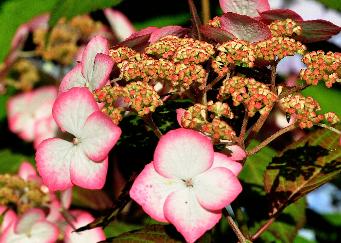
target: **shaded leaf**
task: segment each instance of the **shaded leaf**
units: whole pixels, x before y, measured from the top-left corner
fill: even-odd
[[[271,37],[271,33],[267,25],[260,21],[254,19],[248,16],[228,12],[221,16],[220,21],[222,29],[232,34],[239,39],[245,40],[251,42],[256,42],[267,39]]]
[[[269,239],[275,239],[276,242],[289,243],[293,242],[298,232],[298,230],[304,226],[306,220],[305,216],[305,212],[306,204],[305,199],[302,199],[287,207],[279,216],[276,220],[261,237],[261,238],[267,242],[269,242]]]
[[[181,235],[175,230],[175,228],[170,225],[161,225],[153,224],[155,225],[150,225],[140,230],[136,230],[119,235],[119,236],[102,241],[102,243],[133,243],[142,242],[149,243],[155,242],[172,243],[183,242],[182,239]]]
[[[75,188],[72,191],[72,204],[79,206],[80,206],[97,210],[102,210],[110,208],[112,206],[112,202],[106,193],[101,190],[88,190],[77,187],[73,187]]]
[[[239,177],[243,182],[243,191],[237,200],[244,202],[242,205],[248,217],[246,221],[248,228],[244,233],[255,233],[268,219],[269,207],[269,203],[266,197],[263,185],[264,175],[267,166],[271,161],[273,157],[277,155],[277,152],[268,147],[262,148],[262,150],[248,158]],[[303,199],[291,205],[283,211],[269,229],[260,237],[263,242],[285,242],[290,243],[297,233],[298,229],[302,226],[305,221],[305,202]],[[254,147],[259,143],[253,140],[249,145],[248,150]],[[258,202],[256,203],[247,203],[246,205],[245,202]]]
[[[12,39],[18,27],[22,24],[30,20],[34,17],[46,12],[50,11],[57,1],[58,0],[40,0],[30,1],[28,6],[27,0],[12,0],[10,1],[0,1],[0,28],[1,32],[0,45],[0,63],[2,62],[9,51]]]
[[[185,12],[187,13],[182,13],[171,15],[166,15],[158,16],[154,18],[148,19],[142,22],[133,23],[136,29],[142,29],[150,26],[161,27],[171,25],[184,25],[190,18],[190,17],[189,13]]]
[[[126,41],[121,42],[117,45],[113,47],[114,49],[119,47],[121,46],[125,46],[137,50],[135,51],[140,51],[144,49],[149,43],[149,38],[150,40],[151,33],[145,35],[130,37],[125,40]]]
[[[329,39],[334,35],[338,34],[341,30],[341,27],[337,26],[330,22],[325,20],[308,20],[310,21],[305,21],[301,22],[302,30],[302,36],[300,36],[300,40],[305,43],[309,43],[328,40]]]
[[[341,148],[339,145],[339,136],[328,130],[320,129],[288,147],[279,157],[275,157],[269,165],[265,173],[265,189],[271,199],[271,205],[272,207],[271,214],[276,214],[288,205],[294,202],[308,193],[329,181],[341,171]]]
[[[97,1],[91,0],[59,0],[54,6],[51,12],[51,16],[49,22],[49,26],[52,27],[57,23],[60,18],[65,17],[67,18],[65,19],[70,19],[75,16],[91,12],[97,10],[105,8],[114,6],[121,2],[121,0],[95,0]]]
[[[259,13],[261,18],[261,21],[267,24],[269,24],[272,22],[276,20],[283,20],[288,19],[288,18],[299,22],[303,21],[302,17],[300,15],[293,11],[289,9],[273,9],[275,10],[270,10],[262,12]]]
[[[208,39],[213,40],[219,43],[225,42],[236,38],[230,33],[222,29],[214,27],[208,25],[204,25],[200,27],[200,30],[204,37]]]
[[[160,28],[156,30],[151,33],[150,42],[153,43],[157,41],[163,37],[168,36],[166,35],[171,35],[181,37],[183,37],[188,31],[189,30],[180,26],[176,26],[170,25],[172,26],[167,26]]]
[[[254,17],[259,16],[258,12],[266,11],[270,9],[270,6],[268,0],[219,0],[219,2],[220,6],[224,13],[229,12],[245,15],[252,17]]]
[[[24,155],[20,154],[15,154],[10,151],[11,150],[5,149],[7,150],[0,150],[0,174],[11,173],[17,173],[18,170],[20,166],[23,161],[33,161],[33,159],[32,157],[28,157]]]

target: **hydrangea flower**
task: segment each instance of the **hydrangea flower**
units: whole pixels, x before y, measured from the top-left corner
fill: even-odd
[[[59,232],[57,227],[51,223],[46,220],[43,210],[33,208],[29,210],[20,217],[8,225],[6,229],[3,232],[0,238],[0,243],[38,243],[53,243],[57,240]]]
[[[53,86],[49,86],[40,88],[33,91],[24,93],[14,96],[10,98],[7,107],[8,113],[8,121],[10,130],[14,133],[18,134],[19,137],[26,141],[38,140],[34,142],[37,144],[43,139],[49,138],[52,134],[52,138],[56,132],[56,130],[53,126],[44,128],[44,124],[43,124],[45,120],[51,118],[51,114],[53,103],[57,96],[57,89]]]
[[[76,87],[59,95],[54,104],[52,111],[53,116],[57,124],[62,130],[74,136],[71,142],[60,138],[52,138],[44,141],[37,147],[36,158],[38,171],[42,178],[44,184],[52,191],[59,190],[64,190],[75,185],[89,189],[97,189],[102,188],[105,182],[108,164],[107,157],[109,152],[116,143],[121,134],[121,129],[112,123],[109,117],[100,112],[99,108],[93,97],[91,92],[86,88],[80,88]]]
[[[102,87],[108,82],[109,76],[112,70],[114,63],[112,59],[109,55],[109,44],[107,40],[101,36],[95,36],[87,45],[84,50],[82,56],[81,62],[76,65],[73,69],[66,74],[61,83],[59,89],[60,92],[64,92],[74,87],[88,87],[92,91]]]
[[[240,163],[233,161],[223,154],[214,152],[212,143],[209,138],[197,132],[187,129],[182,128],[173,130],[162,136],[156,148],[153,161],[146,165],[144,169],[135,180],[130,192],[131,198],[141,205],[145,212],[157,221],[172,223],[188,242],[193,242],[214,226],[220,219],[222,214],[221,209],[231,203],[238,195],[242,189],[241,185],[236,176],[240,171],[242,167]]]

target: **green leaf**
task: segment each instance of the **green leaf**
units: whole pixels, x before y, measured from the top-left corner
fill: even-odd
[[[144,226],[132,224],[128,224],[123,222],[115,221],[114,221],[104,228],[104,231],[107,238],[111,237],[115,237],[124,233],[142,228]]]
[[[34,17],[46,12],[50,11],[55,4],[57,0],[36,0],[32,1],[22,0],[8,0],[6,1],[0,1],[0,28],[1,32],[0,45],[0,63],[3,61],[8,52],[10,48],[11,41],[18,27],[22,24],[28,21]]]
[[[27,161],[32,162],[33,160],[33,158],[32,157],[28,157],[24,155],[19,154],[15,154],[10,151],[11,150],[5,149],[7,150],[0,150],[0,174],[11,173],[16,173],[18,170],[20,165],[23,161]]]
[[[312,241],[305,238],[299,235],[294,239],[294,243],[317,243],[314,241]]]
[[[338,0],[317,0],[329,8],[331,8],[335,9],[339,11],[341,11],[341,2]]]
[[[311,96],[316,100],[318,101],[321,107],[321,109],[320,113],[325,113],[331,111],[335,112],[340,118],[341,116],[341,106],[339,106],[335,105],[335,101],[340,100],[341,100],[341,93],[339,90],[332,88],[327,88],[322,84],[317,85],[319,86],[311,86],[302,91],[303,96]]]
[[[246,221],[248,229],[244,228],[244,233],[255,233],[263,224],[267,222],[269,209],[267,208],[268,203],[263,186],[264,174],[268,165],[272,160],[273,157],[277,155],[276,151],[268,147],[262,148],[262,150],[248,158],[239,177],[243,183],[243,191],[238,199],[238,203],[244,203],[240,206],[243,206],[248,217]],[[270,230],[261,235],[260,240],[263,242],[292,242],[296,235],[299,228],[302,227],[305,220],[304,214],[305,204],[305,200],[301,200],[285,209],[283,213],[279,216],[269,229]],[[253,140],[249,145],[248,150],[254,147],[259,143]]]
[[[6,118],[7,114],[6,107],[7,101],[9,97],[9,95],[7,94],[3,95],[0,95],[0,121]]]
[[[70,19],[75,16],[91,12],[97,10],[109,7],[115,6],[121,2],[121,0],[59,0],[55,5],[53,8],[51,12],[51,16],[49,22],[49,26],[52,27],[57,23],[60,18],[65,17],[67,18],[65,19]]]
[[[167,243],[174,243],[183,242],[181,235],[177,232],[176,232],[175,228],[170,225],[161,225],[153,224],[155,225],[150,225],[140,230],[137,230],[125,233],[113,238],[110,238],[102,242],[113,243],[135,243],[139,242],[148,243],[160,242]]]
[[[190,15],[187,13],[182,13],[178,14],[169,16],[159,16],[156,18],[147,19],[146,21],[135,23],[133,24],[136,29],[141,29],[152,26],[158,27],[162,27],[170,25],[182,25],[186,23],[190,18]]]
[[[275,157],[269,165],[265,173],[265,189],[271,199],[271,203],[272,209],[271,214],[276,214],[289,205],[320,186],[329,181],[341,171],[341,148],[339,145],[339,135],[325,129],[319,129],[311,134],[288,147],[280,157]]]
[[[299,229],[303,227],[305,222],[305,210],[306,204],[305,199],[302,199],[287,207],[283,212],[276,220],[261,237],[262,239],[266,241],[270,239],[275,239],[276,242],[287,243],[292,243],[295,238],[297,234]]]

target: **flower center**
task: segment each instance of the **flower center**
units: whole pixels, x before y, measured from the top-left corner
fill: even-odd
[[[193,187],[193,184],[192,179],[185,179],[187,180],[183,179],[181,180],[185,183],[186,187]]]
[[[74,137],[72,142],[75,146],[76,145],[80,143],[80,140],[78,138]]]

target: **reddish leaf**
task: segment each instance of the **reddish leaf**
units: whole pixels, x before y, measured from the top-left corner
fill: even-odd
[[[289,9],[277,9],[273,10],[270,10],[258,13],[260,14],[260,20],[265,23],[268,24],[276,20],[283,20],[288,19],[288,18],[293,20],[299,22],[303,21],[302,17],[295,12]]]
[[[142,51],[149,43],[149,41],[151,34],[145,34],[147,35],[143,35],[134,37],[130,37],[124,41],[118,44],[113,47],[115,49],[119,47],[124,46],[131,48],[137,51]]]
[[[227,12],[220,18],[221,28],[226,31],[232,34],[239,39],[245,40],[251,42],[256,42],[261,41],[267,39],[271,37],[271,33],[267,25],[248,16]]]
[[[215,41],[219,43],[225,42],[236,38],[235,36],[228,32],[222,29],[213,27],[208,25],[204,25],[200,27],[200,29],[201,33],[208,39],[214,40]]]
[[[328,21],[322,20],[312,20],[308,21],[304,21],[301,23],[302,27],[302,34],[301,41],[305,43],[309,43],[328,40],[330,38],[334,35],[338,34],[341,30],[341,28]]]
[[[152,43],[156,42],[157,41],[161,38],[165,36],[170,35],[181,37],[185,35],[188,30],[187,28],[184,28],[180,26],[167,26],[163,27],[153,31],[151,34],[151,36],[149,42]]]
[[[261,12],[266,11],[270,9],[270,6],[268,0],[219,0],[220,6],[224,13],[229,12],[238,13],[236,14],[246,15],[251,17],[255,17],[259,16],[259,12]]]

